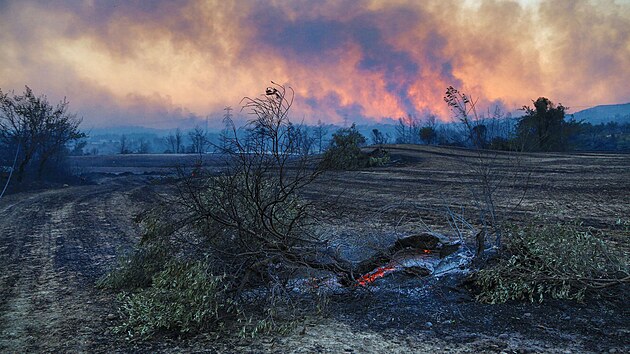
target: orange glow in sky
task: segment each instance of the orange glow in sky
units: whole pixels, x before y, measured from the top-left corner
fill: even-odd
[[[499,105],[509,112],[543,95],[576,111],[597,104],[625,103],[630,100],[630,2],[621,0],[523,0],[271,1],[158,1],[146,2],[73,0],[56,2],[0,1],[0,89],[21,92],[24,85],[55,100],[67,97],[73,110],[82,115],[87,126],[101,127],[123,125],[173,127],[185,120],[211,118],[211,124],[219,125],[224,106],[238,107],[241,97],[261,93],[271,80],[294,87],[296,96],[293,115],[309,124],[320,120],[340,124],[346,115],[350,120],[375,121],[403,116],[435,114],[444,121],[450,118],[442,97],[446,87],[451,85],[478,98],[482,107]]]

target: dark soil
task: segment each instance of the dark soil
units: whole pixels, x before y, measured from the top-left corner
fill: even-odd
[[[375,352],[630,352],[627,338],[630,333],[627,289],[619,289],[610,298],[590,298],[584,303],[561,301],[491,305],[477,303],[458,277],[426,278],[397,274],[376,281],[373,287],[333,297],[324,316],[309,316],[290,335],[243,340],[202,335],[190,338],[162,337],[146,342],[130,342],[110,332],[111,326],[119,321],[114,293],[95,289],[95,281],[116,264],[116,256],[130,249],[138,240],[138,227],[133,221],[134,216],[151,205],[165,178],[150,173],[158,168],[162,174],[178,157],[162,157],[167,160],[125,162],[121,170],[116,169],[118,156],[99,160],[81,159],[82,173],[128,173],[119,176],[93,174],[95,184],[60,187],[43,191],[13,193],[0,201],[0,352]],[[307,197],[321,205],[321,232],[346,250],[348,258],[361,260],[390,244],[398,237],[424,231],[428,227],[454,238],[444,213],[446,204],[474,219],[474,201],[469,194],[476,182],[473,166],[477,155],[466,150],[425,147],[391,146],[392,165],[368,170],[327,174],[308,190]],[[621,154],[530,154],[520,160],[527,182],[502,190],[501,206],[518,205],[505,217],[518,222],[526,222],[541,214],[558,221],[577,222],[602,232],[603,237],[627,249],[630,223],[630,156]],[[510,154],[491,154],[497,175],[515,172]]]
[[[384,280],[378,286],[363,298],[352,301],[338,301],[333,304],[335,318],[352,323],[355,328],[398,333],[402,335],[420,334],[437,338],[451,345],[474,342],[482,338],[490,339],[488,350],[494,349],[499,350],[544,352],[554,349],[600,352],[614,349],[628,351],[629,315],[624,297],[601,299],[590,299],[585,303],[579,303],[552,300],[541,303],[511,303],[494,305],[477,303],[461,284],[461,277],[449,277],[437,280],[432,278],[418,279],[400,274]]]

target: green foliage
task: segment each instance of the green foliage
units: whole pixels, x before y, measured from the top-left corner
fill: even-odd
[[[142,218],[141,226],[143,230],[142,238],[139,246],[135,248],[132,252],[120,257],[118,266],[99,280],[97,284],[98,287],[116,290],[130,290],[147,287],[151,285],[153,276],[164,268],[164,264],[172,257],[172,245],[167,243],[168,238],[163,237],[172,230],[172,224],[167,220],[159,215],[153,213],[149,213]]]
[[[369,157],[367,166],[369,167],[382,166],[389,162],[390,158],[389,154],[384,155],[379,157],[377,156],[371,156]]]
[[[355,123],[349,128],[343,128],[334,133],[332,137],[331,145],[324,155],[320,166],[325,169],[348,170],[363,168],[370,166],[370,161],[369,156],[361,151],[361,146],[365,145],[366,139],[356,128]]]
[[[121,311],[125,319],[123,323],[115,328],[116,332],[127,334],[128,338],[145,338],[159,331],[177,331],[185,333],[201,330],[217,331],[224,328],[226,320],[237,315],[236,304],[226,293],[227,287],[224,282],[226,276],[217,276],[212,274],[208,263],[204,261],[190,262],[183,262],[171,261],[166,265],[165,269],[153,276],[152,286],[136,293],[119,295],[119,299],[122,303]]]
[[[627,255],[611,248],[603,241],[596,237],[589,231],[580,231],[577,226],[565,225],[551,225],[535,226],[531,225],[524,228],[513,227],[505,239],[504,256],[495,264],[479,271],[473,279],[480,290],[478,300],[491,303],[501,303],[511,300],[525,300],[542,302],[546,298],[583,300],[588,291],[613,285],[628,275],[628,262]]]
[[[383,149],[379,148],[367,153],[368,159],[367,167],[381,166],[389,162],[390,162],[390,156],[389,152]]]
[[[124,321],[114,328],[114,332],[124,334],[130,340],[147,339],[160,332],[188,333],[207,332],[229,332],[244,338],[270,333],[285,333],[293,327],[294,321],[278,320],[273,306],[256,308],[248,314],[244,312],[244,306],[236,300],[238,296],[235,290],[235,282],[243,277],[243,273],[234,270],[230,275],[216,276],[218,268],[210,258],[202,258],[195,261],[180,259],[172,249],[180,247],[176,240],[166,238],[163,231],[168,223],[156,220],[152,214],[143,223],[146,232],[139,246],[129,255],[122,257],[119,266],[100,280],[97,285],[98,287],[124,291],[118,295],[119,311]],[[237,250],[238,246],[231,248],[225,247],[226,251]],[[226,241],[233,240],[227,234],[223,234]],[[183,242],[195,241],[193,238]],[[268,299],[262,297],[261,303]]]
[[[239,308],[237,321],[234,326],[239,338],[254,338],[260,335],[269,334],[287,334],[294,329],[298,322],[296,318],[292,318],[291,320],[278,320],[279,315],[274,307],[268,307],[263,311],[262,316],[247,316],[241,308]]]
[[[153,275],[161,270],[166,259],[163,251],[155,247],[136,248],[132,253],[120,258],[118,267],[97,281],[97,287],[118,290],[143,288],[151,285]]]

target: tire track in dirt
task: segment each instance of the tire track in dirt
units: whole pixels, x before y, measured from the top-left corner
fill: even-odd
[[[74,187],[43,192],[6,206],[0,206],[0,264],[2,271],[0,283],[0,352],[66,352],[103,350],[104,346],[120,347],[121,343],[107,334],[104,320],[111,308],[111,295],[105,294],[94,288],[94,282],[113,264],[116,253],[120,247],[128,247],[133,243],[136,233],[135,225],[131,220],[135,208],[132,199],[134,193],[139,194],[140,186],[123,184],[114,185]]]

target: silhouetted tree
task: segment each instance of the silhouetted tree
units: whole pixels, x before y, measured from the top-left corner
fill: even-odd
[[[137,152],[140,154],[145,154],[149,153],[150,148],[150,144],[148,140],[146,138],[142,137],[141,137],[138,142],[138,148]]]
[[[421,140],[427,144],[431,145],[432,144],[436,141],[437,137],[437,133],[434,128],[430,127],[422,127],[420,130],[420,136]]]
[[[168,146],[169,146],[171,152],[174,153],[182,153],[183,151],[183,135],[180,129],[178,128],[177,128],[174,133],[169,133],[169,135],[165,138]]]
[[[129,154],[131,153],[130,146],[130,142],[127,136],[123,134],[122,136],[121,134],[120,142],[119,153],[122,154]]]
[[[191,152],[199,154],[205,153],[209,145],[209,141],[205,130],[198,126],[196,126],[193,130],[188,133],[189,137],[191,141]]]
[[[73,147],[71,153],[70,151],[70,155],[77,156],[81,156],[85,154],[84,150],[87,145],[87,141],[83,140],[79,141],[77,141]]]
[[[15,151],[19,149],[16,178],[22,182],[29,166],[34,166],[38,177],[42,177],[43,173],[51,162],[61,163],[66,153],[66,144],[72,141],[84,138],[85,134],[79,131],[78,127],[82,120],[75,115],[67,112],[69,103],[65,99],[56,105],[49,103],[46,96],[35,96],[32,90],[27,85],[23,94],[19,95],[4,93],[0,90],[0,145],[2,149]]]
[[[314,127],[313,132],[315,143],[317,143],[318,151],[320,154],[323,150],[324,144],[324,139],[327,134],[328,134],[328,130],[321,120],[318,120],[318,124]]]
[[[568,127],[564,121],[566,108],[561,104],[556,106],[547,98],[541,97],[533,101],[534,109],[524,105],[523,109],[527,113],[521,119],[517,125],[517,136],[519,141],[525,150],[534,151],[562,151],[567,149],[568,135]]]
[[[308,127],[303,125],[291,125],[292,129],[289,132],[293,135],[289,138],[295,140],[295,145],[294,149],[291,153],[296,153],[300,155],[304,155],[309,154],[312,150],[315,142],[315,138],[311,136]]]
[[[409,114],[408,116],[403,118],[399,118],[398,123],[395,127],[396,139],[396,144],[415,144],[419,143],[420,137],[420,123],[413,115]]]
[[[486,125],[482,124],[476,124],[476,125],[472,127],[471,133],[470,137],[474,145],[475,146],[481,148],[486,148],[488,144],[487,143],[487,129]]]
[[[300,127],[296,127],[292,122],[289,122],[286,127],[286,133],[288,137],[288,139],[296,143],[290,145],[288,153],[291,154],[297,153],[301,149],[299,141],[301,138],[301,131]]]
[[[630,123],[622,123],[614,122],[602,123],[595,125],[588,123],[579,123],[572,121],[568,122],[571,133],[569,140],[570,148],[578,150],[623,151],[630,151]]]
[[[371,135],[372,144],[377,145],[388,144],[390,139],[390,138],[389,134],[384,134],[376,128],[372,130]]]

